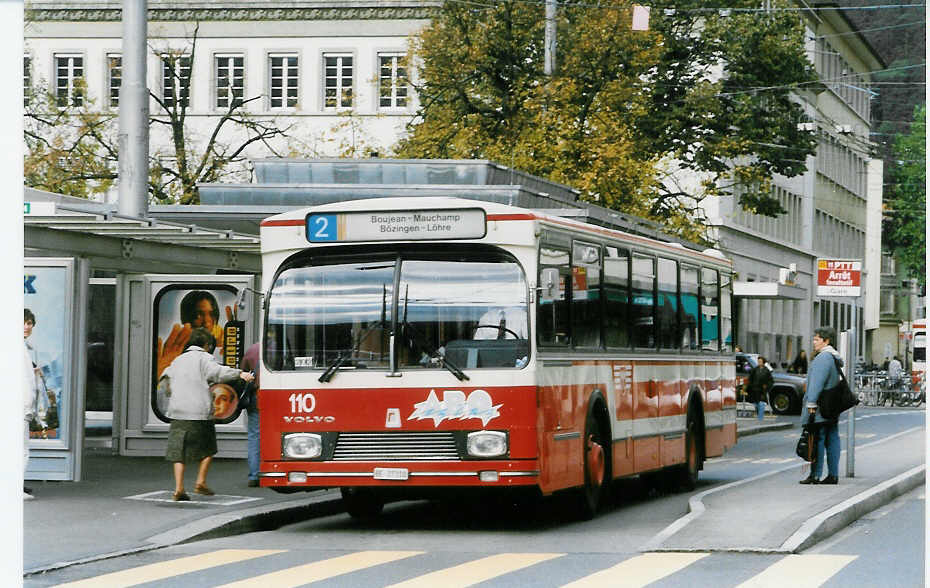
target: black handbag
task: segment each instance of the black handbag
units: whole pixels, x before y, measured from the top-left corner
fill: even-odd
[[[796,453],[799,457],[810,463],[813,459],[815,443],[813,430],[809,426],[805,425],[802,429],[801,434],[796,447]]]
[[[257,400],[255,392],[256,388],[254,382],[246,382],[239,395],[238,404],[239,408],[245,410],[252,410],[257,408]]]
[[[830,421],[838,419],[841,413],[859,404],[859,399],[852,392],[836,357],[837,356],[833,356],[835,366],[839,376],[839,381],[836,386],[822,390],[817,401],[817,405],[823,418]]]

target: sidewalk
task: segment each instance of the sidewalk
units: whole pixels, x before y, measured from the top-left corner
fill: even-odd
[[[244,459],[214,459],[207,482],[218,494],[209,498],[191,493],[194,471],[186,472],[191,503],[171,502],[173,483],[170,465],[160,457],[125,457],[112,455],[110,448],[86,447],[84,473],[82,482],[28,482],[37,499],[24,502],[24,570],[27,575],[122,553],[146,550],[193,540],[275,528],[279,525],[342,511],[338,490],[281,495],[264,488],[247,488],[247,467]],[[869,472],[869,477],[842,478],[838,486],[801,487],[797,485],[799,463],[784,471],[703,497],[706,511],[655,548],[670,549],[753,547],[776,551],[803,524],[820,513],[907,470],[915,465],[886,451],[871,451],[867,448],[857,448],[857,471]],[[739,436],[794,427],[794,418],[769,417],[762,424],[754,419],[738,418]],[[878,497],[886,502],[896,496],[891,490]],[[752,524],[733,525],[734,519]]]

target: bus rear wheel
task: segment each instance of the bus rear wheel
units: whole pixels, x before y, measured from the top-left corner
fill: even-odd
[[[606,494],[610,479],[609,444],[609,435],[597,417],[596,407],[589,410],[586,420],[583,442],[583,456],[584,484],[579,493],[579,514],[582,519],[587,520],[593,518],[600,508]]]
[[[701,468],[701,463],[700,450],[698,446],[698,441],[699,437],[696,423],[689,412],[687,421],[685,437],[685,445],[686,459],[685,463],[678,467],[677,477],[677,481],[680,487],[687,491],[693,490],[696,486]]]
[[[342,498],[346,511],[352,518],[359,519],[368,519],[376,517],[382,512],[384,505],[384,501],[373,492],[362,488],[346,487],[340,489]]]

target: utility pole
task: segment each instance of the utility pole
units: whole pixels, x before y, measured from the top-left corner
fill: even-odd
[[[552,76],[556,68],[556,54],[557,50],[556,27],[557,0],[546,0],[545,9],[545,47],[544,74],[547,76]]]
[[[122,81],[119,94],[119,120],[118,140],[119,150],[118,167],[119,195],[118,210],[120,214],[135,217],[146,216],[148,199],[149,113],[149,96],[146,82],[147,72],[146,64],[147,52],[147,0],[122,0],[123,37],[122,42]]]

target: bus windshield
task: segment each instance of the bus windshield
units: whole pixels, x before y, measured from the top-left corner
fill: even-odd
[[[272,370],[320,370],[334,367],[388,369],[391,365],[390,337],[393,332],[396,369],[440,369],[444,361],[463,369],[485,367],[521,367],[527,363],[528,346],[527,307],[528,292],[523,271],[514,259],[499,251],[490,256],[486,248],[470,254],[447,255],[408,251],[383,252],[367,256],[370,261],[341,260],[333,255],[295,260],[279,273],[269,293],[265,335],[265,364]]]

